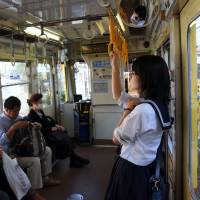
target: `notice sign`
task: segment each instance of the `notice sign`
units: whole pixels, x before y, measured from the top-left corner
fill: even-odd
[[[98,69],[93,69],[93,80],[110,79],[112,78],[112,73],[111,68],[100,68]]]
[[[93,93],[108,93],[108,85],[107,81],[102,81],[100,82],[94,82],[93,85]]]

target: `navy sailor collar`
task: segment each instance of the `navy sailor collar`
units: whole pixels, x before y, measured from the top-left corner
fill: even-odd
[[[150,104],[156,113],[158,117],[161,124],[161,126],[163,130],[167,130],[171,128],[173,120],[172,119],[169,114],[169,112],[168,107],[161,103],[157,101],[147,100],[143,100],[140,104],[146,103]]]

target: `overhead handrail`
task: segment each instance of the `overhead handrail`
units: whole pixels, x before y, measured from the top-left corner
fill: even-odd
[[[14,35],[12,31],[11,38],[11,57],[10,62],[13,67],[15,66],[15,54],[14,41]]]

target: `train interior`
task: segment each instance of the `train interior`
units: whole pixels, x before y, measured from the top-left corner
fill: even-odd
[[[10,96],[17,96],[21,102],[20,115],[26,116],[29,111],[27,100],[32,93],[38,92],[43,95],[43,109],[45,113],[53,118],[60,124],[65,127],[69,135],[77,145],[76,152],[90,160],[90,164],[80,169],[70,169],[68,159],[54,161],[53,176],[61,180],[61,185],[42,189],[38,192],[49,200],[66,200],[72,194],[82,194],[85,200],[103,200],[105,194],[113,164],[116,158],[116,147],[112,141],[113,131],[123,111],[112,97],[112,71],[108,53],[111,42],[115,43],[114,48],[119,52],[121,65],[120,77],[123,90],[130,92],[127,84],[130,68],[133,60],[141,55],[152,54],[162,56],[168,65],[170,74],[171,88],[171,96],[169,108],[170,114],[174,119],[174,124],[165,138],[165,179],[169,186],[169,192],[168,199],[200,199],[200,170],[199,166],[200,150],[200,65],[200,0],[194,0],[0,0],[0,108],[3,113],[3,102]],[[137,17],[133,16],[131,8],[134,8],[142,4],[146,10],[146,16],[138,22]],[[112,37],[113,30],[117,36],[114,40]]]

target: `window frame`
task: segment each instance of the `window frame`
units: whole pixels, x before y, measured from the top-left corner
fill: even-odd
[[[1,76],[1,72],[0,74],[0,112],[3,112],[4,109],[3,104],[4,103],[3,100],[3,96],[2,89],[5,88],[15,86],[27,85],[28,89],[28,95],[29,97],[30,89],[30,77],[31,76],[27,75],[27,81],[26,81],[19,83],[8,84],[2,85]],[[21,63],[25,64],[25,71],[27,66],[23,60],[17,60],[16,63]],[[10,63],[10,60],[0,60],[0,62],[5,62]],[[31,65],[29,69],[31,72]],[[14,65],[13,67],[15,67]]]

